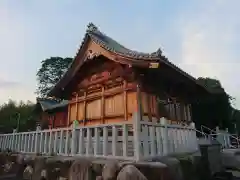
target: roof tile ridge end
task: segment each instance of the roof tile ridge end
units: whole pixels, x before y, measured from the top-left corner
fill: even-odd
[[[97,26],[91,22],[87,25],[87,28],[86,33],[99,32],[100,32]]]
[[[159,48],[154,52],[150,54],[153,55],[157,57],[165,57],[166,58],[163,54],[161,48]]]

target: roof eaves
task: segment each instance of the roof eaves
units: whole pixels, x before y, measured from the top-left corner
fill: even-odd
[[[65,107],[70,103],[67,101],[63,102],[61,102],[61,103],[48,108],[47,110],[46,108],[46,111],[53,110],[59,108],[64,108]]]
[[[56,84],[55,86],[51,88],[47,94],[51,96],[54,92],[55,89],[58,88],[62,88],[57,86],[62,86],[60,85],[61,83],[61,82],[65,80],[69,74],[70,71],[69,71],[73,66],[74,62],[75,62],[77,57],[85,43],[87,42],[88,38],[89,37],[88,32],[86,32],[82,41],[77,51],[77,52],[74,57],[72,62],[70,64],[67,71],[63,74],[62,78],[60,78],[60,79]]]
[[[208,90],[210,89],[205,87],[205,86],[198,82],[196,78],[195,78],[191,75],[184,71],[174,64],[169,61],[168,58],[167,58],[164,56],[163,55],[161,59],[162,61],[162,62],[173,68],[180,73],[186,77],[193,81],[198,85],[203,88],[209,93],[212,93],[211,90]]]
[[[77,52],[73,60],[68,69],[62,77],[56,84],[49,92],[48,94],[50,95],[54,93],[54,89],[58,89],[61,88],[61,85],[67,77],[71,75],[70,73],[70,69],[73,68],[73,65],[76,60],[77,57],[84,45],[87,41],[89,37],[90,37],[92,41],[93,41],[104,49],[108,51],[112,52],[118,55],[138,60],[143,60],[150,61],[148,60],[155,61],[159,61],[164,63],[178,71],[180,73],[194,81],[199,85],[203,87],[208,91],[209,91],[207,88],[198,83],[196,79],[192,76],[185,72],[175,65],[169,61],[166,57],[162,55],[162,52],[160,48],[155,52],[151,53],[144,53],[131,50],[127,48],[126,48],[116,41],[106,35],[100,31],[98,29],[93,23],[89,23],[87,27],[87,29],[83,39]],[[107,43],[106,40],[104,42],[104,38],[112,42],[113,45],[109,45],[112,43]],[[113,47],[114,43],[121,51],[121,52],[117,50],[117,49]]]

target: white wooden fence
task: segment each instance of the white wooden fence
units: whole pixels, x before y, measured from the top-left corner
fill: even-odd
[[[211,129],[203,125],[201,127],[201,133],[204,134],[205,138],[205,139],[212,140],[216,140],[221,144],[222,148],[239,148],[240,146],[240,140],[238,136],[229,133],[228,128],[224,129],[226,130],[220,129],[217,125],[216,129]],[[204,132],[204,130],[206,130],[210,132],[208,133]]]
[[[229,131],[223,130],[219,130],[219,128],[217,132],[216,130],[216,140],[221,144],[223,148],[231,148],[233,147],[231,143],[231,139],[230,141],[231,135],[232,137],[233,138],[237,138],[233,136],[228,132]]]
[[[143,121],[139,121],[138,115],[135,114],[132,121],[127,121],[123,123],[109,125],[105,124],[96,126],[74,127],[55,129],[43,130],[39,130],[31,132],[25,132],[0,135],[0,147],[2,150],[6,149],[10,149],[17,152],[28,153],[54,154],[66,156],[76,156],[97,157],[130,160],[134,160],[138,161],[147,158],[166,155],[171,153],[190,152],[196,151],[198,148],[195,128],[193,122],[190,126],[170,125],[166,125],[166,119],[162,118],[160,123]]]

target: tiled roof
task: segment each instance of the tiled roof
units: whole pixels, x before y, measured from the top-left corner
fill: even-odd
[[[86,33],[95,43],[99,45],[103,48],[114,53],[128,57],[139,59],[158,59],[161,57],[162,53],[161,49],[159,49],[155,52],[151,53],[145,53],[131,50],[125,47],[105,34],[100,31],[93,23],[89,23]]]
[[[43,98],[38,98],[37,100],[37,104],[41,104],[40,105],[43,111],[53,110],[54,109],[64,107],[68,105],[68,101],[66,100],[64,100],[60,102],[53,99]]]
[[[162,52],[160,48],[155,52],[151,53],[145,53],[132,50],[128,49],[99,30],[93,23],[89,23],[87,27],[86,33],[74,59],[70,65],[68,71],[64,74],[63,78],[59,80],[55,86],[49,91],[48,95],[53,95],[55,90],[53,89],[58,88],[62,89],[67,83],[66,83],[61,87],[60,83],[72,77],[71,69],[74,68],[73,65],[77,56],[80,52],[82,48],[89,38],[104,49],[119,55],[137,60],[152,61],[158,61],[163,63],[174,69],[185,76],[193,81],[197,84],[199,84],[198,83],[195,78],[190,75],[182,70],[172,63],[163,55],[162,56]]]
[[[68,100],[64,100],[62,101],[58,104],[54,105],[51,107],[46,110],[51,110],[59,108],[66,107],[69,103],[69,101]]]

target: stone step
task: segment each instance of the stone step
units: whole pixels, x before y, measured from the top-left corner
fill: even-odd
[[[17,180],[17,178],[16,174],[9,174],[1,176],[0,175],[0,180]]]

